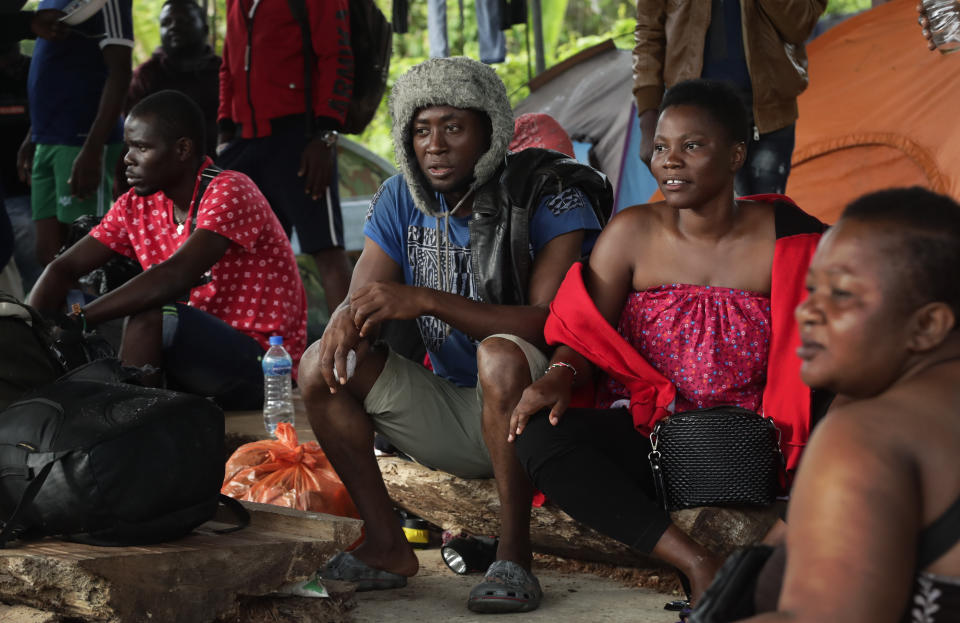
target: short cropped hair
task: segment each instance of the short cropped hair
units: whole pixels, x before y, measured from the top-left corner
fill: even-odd
[[[668,89],[664,95],[659,108],[659,114],[671,106],[693,106],[699,108],[711,116],[719,125],[725,129],[733,142],[748,142],[751,132],[750,114],[741,95],[729,82],[701,79],[681,81]]]
[[[207,25],[207,16],[200,5],[196,0],[165,0],[161,6],[161,10],[165,5],[181,6],[188,8],[196,14],[204,25]]]
[[[920,187],[881,190],[864,196],[850,203],[843,212],[841,219],[886,226],[897,256],[890,259],[895,272],[895,283],[891,284],[896,293],[905,297],[905,303],[915,308],[931,302],[944,302],[951,307],[957,320],[955,330],[960,328],[960,205],[951,198]]]
[[[192,140],[197,154],[203,156],[205,148],[205,120],[203,112],[195,102],[182,92],[170,89],[159,91],[144,98],[131,109],[128,116],[133,117],[150,117],[156,130],[166,142],[172,143],[184,137]]]

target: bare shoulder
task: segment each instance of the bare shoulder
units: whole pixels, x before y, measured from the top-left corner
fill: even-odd
[[[869,489],[888,478],[896,478],[898,473],[916,462],[909,443],[904,442],[911,437],[909,419],[903,417],[896,402],[882,396],[850,403],[831,411],[815,429],[805,450],[797,478],[797,486],[815,482],[815,489],[844,481],[850,487]]]
[[[769,232],[775,238],[776,222],[776,206],[772,203],[761,201],[737,201],[741,211],[742,224],[750,230],[758,233],[765,238]]]
[[[603,231],[611,230],[616,236],[625,235],[645,236],[657,232],[669,222],[668,216],[674,212],[663,202],[635,205],[624,209],[615,214]]]
[[[898,410],[897,402],[885,396],[879,396],[874,398],[850,402],[830,411],[828,416],[816,427],[809,444],[812,450],[819,446],[825,446],[829,448],[843,447],[854,453],[861,447],[873,452],[884,439],[894,440],[904,432],[898,429],[905,426],[897,416]]]

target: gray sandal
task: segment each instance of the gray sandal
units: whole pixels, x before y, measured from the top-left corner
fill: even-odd
[[[498,560],[491,564],[486,573],[483,582],[471,589],[467,605],[472,612],[487,613],[529,612],[536,609],[540,604],[543,594],[537,578],[517,563],[505,560]]]
[[[406,586],[408,577],[402,575],[370,567],[347,552],[341,552],[329,560],[316,574],[322,579],[355,583],[357,592],[398,588]]]

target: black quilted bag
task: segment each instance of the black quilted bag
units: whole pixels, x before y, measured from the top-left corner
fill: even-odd
[[[781,489],[780,483],[784,462],[780,447],[780,433],[772,419],[742,408],[731,406],[721,406],[674,414],[658,422],[650,435],[652,450],[648,457],[650,462],[658,495],[666,511],[703,506],[766,505],[772,503]]]

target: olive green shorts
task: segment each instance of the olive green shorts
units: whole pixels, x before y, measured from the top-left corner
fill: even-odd
[[[364,401],[364,408],[373,419],[375,430],[389,439],[394,446],[421,464],[465,478],[485,478],[493,476],[493,470],[482,432],[482,398],[480,387],[461,387],[435,374],[420,363],[406,359],[390,350],[383,370]],[[500,334],[491,336],[511,340],[522,350],[528,362],[532,380],[538,380],[545,371],[549,358],[537,348],[518,336]]]
[[[101,180],[96,192],[86,199],[81,200],[71,195],[69,181],[74,161],[81,150],[81,146],[38,144],[34,156],[31,178],[31,205],[34,220],[56,218],[63,223],[71,223],[78,217],[89,214],[103,216],[111,206],[116,163],[122,151],[123,143],[105,144],[103,155]]]

